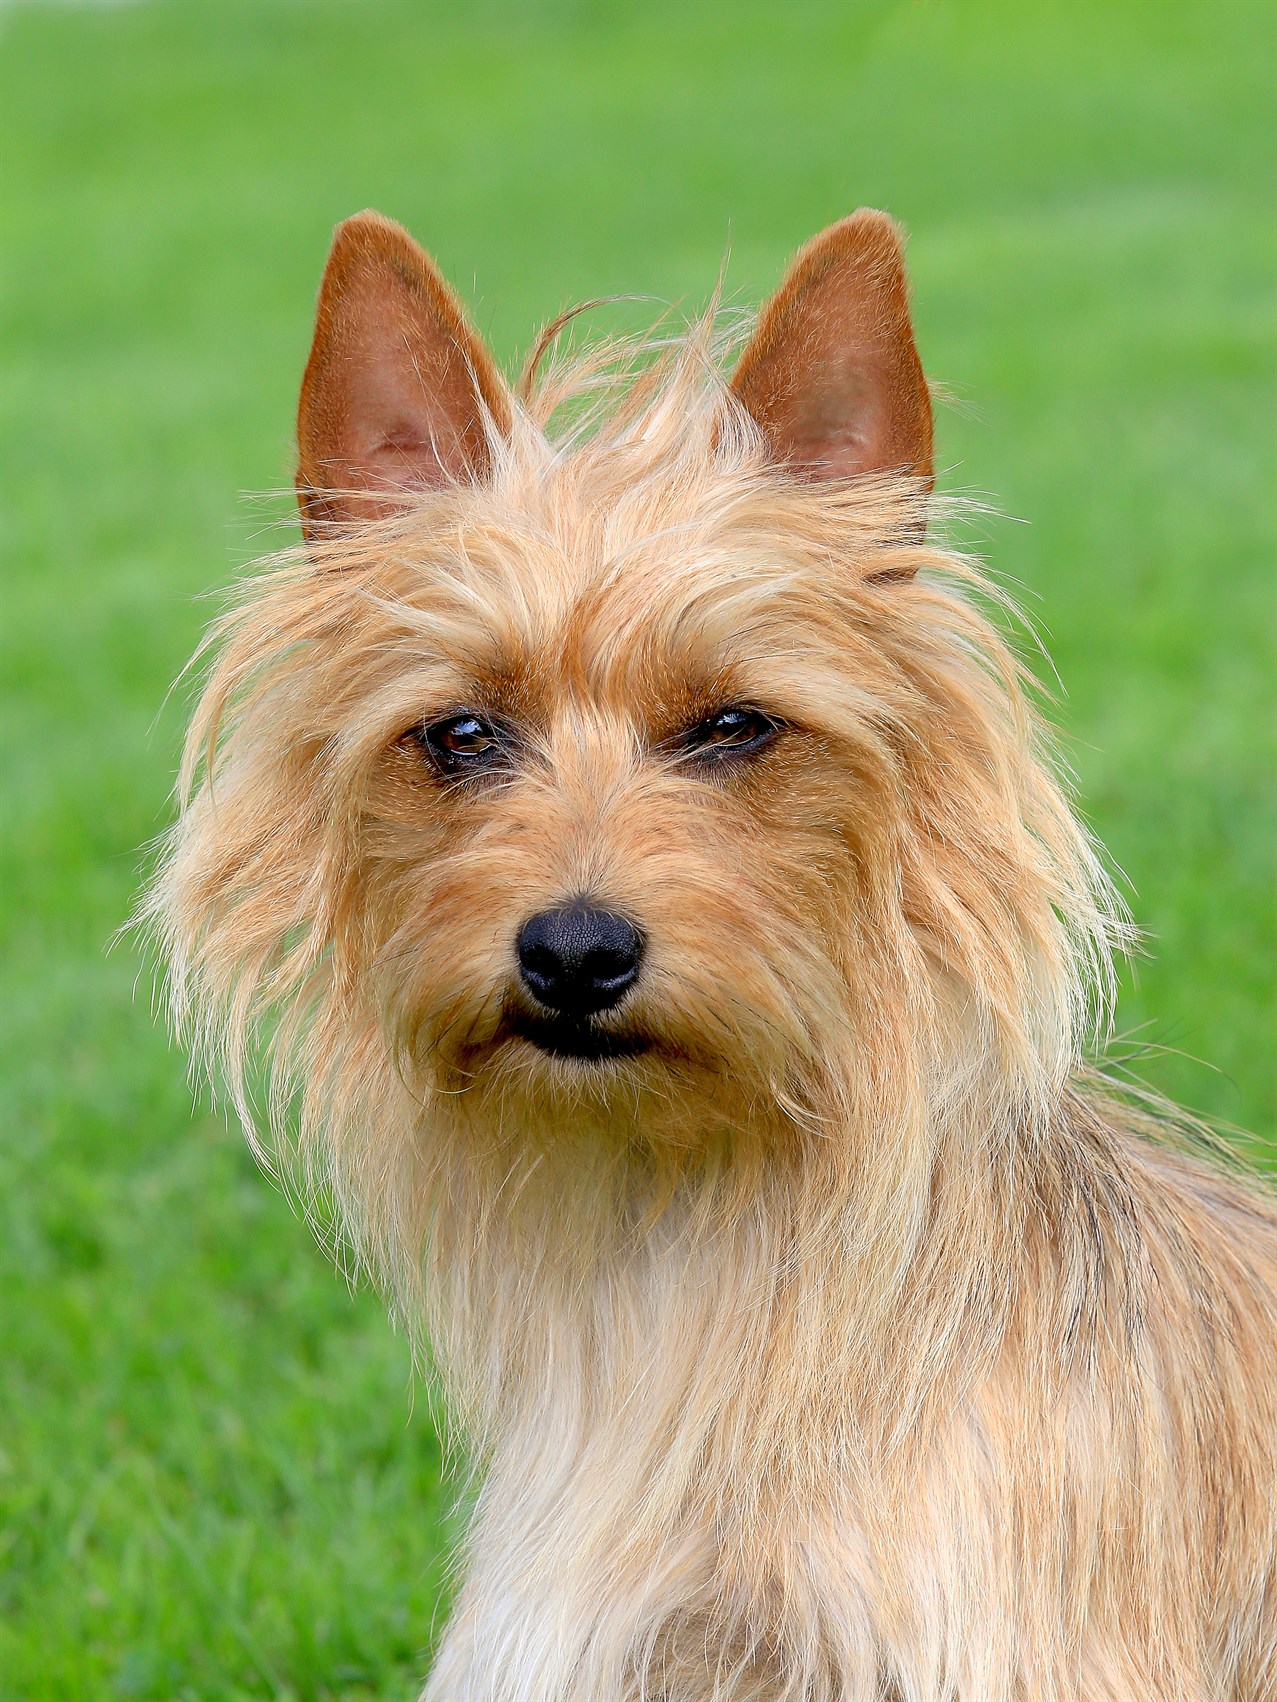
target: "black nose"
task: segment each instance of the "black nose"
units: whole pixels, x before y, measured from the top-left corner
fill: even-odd
[[[523,982],[541,1004],[568,1016],[584,1017],[616,1005],[638,976],[644,941],[636,926],[620,915],[579,904],[537,913],[526,922],[518,936],[518,956]]]

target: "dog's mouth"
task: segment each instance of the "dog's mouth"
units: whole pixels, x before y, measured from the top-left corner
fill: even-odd
[[[592,1018],[533,1013],[525,1009],[517,1009],[507,1013],[506,1024],[509,1032],[552,1057],[583,1062],[599,1062],[635,1056],[649,1048],[651,1041],[639,1032],[605,1028]]]

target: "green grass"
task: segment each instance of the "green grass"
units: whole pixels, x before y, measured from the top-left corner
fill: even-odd
[[[134,895],[140,846],[166,819],[181,705],[159,706],[209,612],[198,594],[225,583],[286,509],[241,497],[288,482],[290,424],[315,287],[333,222],[367,203],[402,218],[436,251],[505,359],[569,299],[618,289],[703,300],[730,238],[732,291],[756,300],[803,237],[860,202],[888,206],[911,226],[920,341],[928,368],[966,401],[939,425],[945,487],[987,493],[1024,524],[989,522],[987,552],[1044,629],[1068,694],[1061,708],[1087,811],[1129,878],[1153,953],[1124,984],[1121,1025],[1172,1049],[1142,1066],[1155,1084],[1227,1121],[1270,1132],[1277,1103],[1274,1060],[1272,24],[1266,4],[749,4],[512,0],[453,5],[191,1],[128,7],[8,7],[3,14],[4,487],[3,1141],[0,1164],[0,1691],[19,1698],[409,1697],[425,1661],[450,1525],[436,1435],[376,1299],[349,1293],[215,1112],[191,1105],[181,1060],[151,1021],[148,979],[129,948],[104,950]]]

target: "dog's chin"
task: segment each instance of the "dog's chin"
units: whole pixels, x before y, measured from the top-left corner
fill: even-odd
[[[595,1019],[587,1017],[580,1018],[520,1009],[508,1013],[503,1026],[510,1038],[534,1048],[544,1056],[571,1064],[592,1065],[615,1063],[636,1057],[650,1049],[652,1041],[637,1029],[606,1027]]]

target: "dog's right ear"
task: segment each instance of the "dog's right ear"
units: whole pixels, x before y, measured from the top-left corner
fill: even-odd
[[[490,464],[489,431],[510,428],[510,398],[498,367],[431,259],[400,226],[374,212],[362,212],[338,226],[320,287],[313,344],[302,382],[297,424],[298,458],[296,485],[304,532],[312,537],[333,524],[392,513],[409,491],[454,479],[483,477]]]

